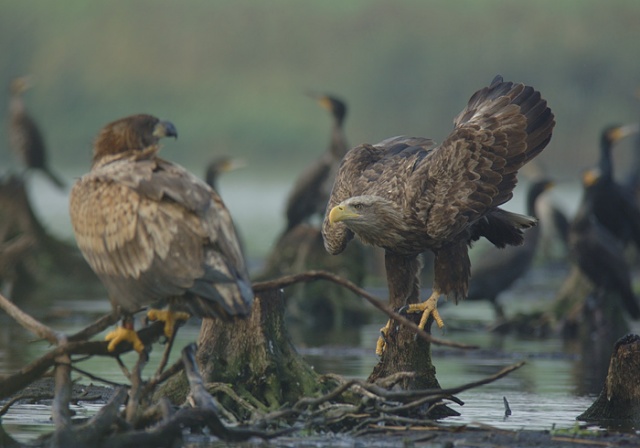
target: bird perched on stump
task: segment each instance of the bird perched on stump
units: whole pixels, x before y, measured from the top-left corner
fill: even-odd
[[[112,305],[124,314],[123,326],[108,336],[111,351],[120,341],[129,340],[139,352],[144,348],[133,329],[131,315],[145,306],[168,304],[170,313],[153,313],[165,321],[165,334],[172,336],[174,319],[185,315],[174,316],[173,311],[185,311],[200,317],[230,319],[235,316],[246,316],[250,311],[254,295],[230,215],[219,196],[205,183],[180,166],[158,157],[159,140],[164,137],[178,137],[173,124],[150,115],[141,114],[120,119],[106,125],[99,133],[95,141],[91,171],[76,182],[70,195],[70,214],[76,240],[85,258],[106,287]]]
[[[23,94],[31,87],[27,77],[20,77],[13,80],[10,87],[9,121],[8,128],[9,142],[12,149],[24,165],[26,169],[32,169],[39,170],[47,176],[50,181],[60,189],[64,189],[65,184],[49,167],[44,139],[36,122],[28,113],[23,98]]]
[[[422,313],[419,325],[423,329],[430,315],[441,328],[444,324],[437,310],[437,300],[443,294],[457,302],[467,296],[470,268],[468,247],[475,240],[484,237],[498,247],[523,244],[523,229],[536,225],[535,219],[503,210],[499,207],[511,199],[518,169],[539,154],[549,143],[555,123],[554,116],[539,92],[532,87],[505,81],[498,75],[490,85],[474,93],[465,108],[454,120],[454,129],[440,146],[428,139],[403,137],[390,138],[376,145],[363,144],[350,150],[341,163],[327,208],[322,230],[326,250],[332,254],[339,254],[356,234],[363,243],[385,248],[387,282],[403,277],[396,272],[399,264],[415,266],[416,285],[419,263],[414,262],[422,251],[431,250],[435,255],[433,292],[425,302],[409,305],[409,311]],[[382,337],[376,351],[382,353],[384,342]],[[381,332],[386,335],[388,325]]]

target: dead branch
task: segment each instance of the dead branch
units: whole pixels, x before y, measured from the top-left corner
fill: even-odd
[[[190,388],[190,395],[189,400],[192,401],[194,407],[213,410],[217,412],[219,407],[215,402],[213,398],[207,391],[197,366],[195,355],[196,355],[196,344],[192,343],[183,348],[182,353],[182,359],[185,371]]]
[[[64,338],[64,335],[51,329],[31,316],[25,313],[8,299],[1,294],[0,295],[0,307],[11,317],[22,326],[37,336],[46,340],[53,344],[58,344],[61,339]]]
[[[59,356],[66,354],[70,356],[77,355],[95,355],[116,357],[123,353],[134,350],[130,343],[120,343],[114,352],[107,351],[108,343],[105,341],[86,341],[84,342],[68,342],[53,349],[24,367],[17,372],[4,378],[0,383],[0,399],[5,398],[19,391],[40,377],[55,364],[55,359]],[[164,324],[161,322],[157,322],[149,326],[138,331],[138,335],[144,344],[147,345],[159,339],[164,333]]]
[[[131,383],[131,386],[129,390],[129,399],[128,399],[125,413],[127,422],[135,425],[138,415],[138,413],[141,403],[143,385],[142,375],[142,371],[149,359],[147,345],[144,350],[139,354],[138,359],[135,365],[130,379]]]
[[[118,321],[120,317],[118,312],[115,311],[98,319],[93,323],[89,325],[83,329],[72,335],[67,338],[69,342],[84,341],[89,339],[109,327],[113,325]]]
[[[433,344],[463,349],[477,349],[478,346],[459,343],[435,337],[424,331],[419,329],[417,325],[392,309],[382,301],[358,286],[351,282],[327,271],[316,270],[312,270],[303,273],[285,276],[278,279],[254,283],[252,287],[255,293],[264,292],[262,291],[284,288],[300,282],[309,282],[319,280],[327,280],[342,286],[361,296],[374,306],[391,318],[406,326],[416,333],[419,337]]]

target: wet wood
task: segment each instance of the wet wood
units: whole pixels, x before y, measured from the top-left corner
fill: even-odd
[[[246,319],[227,323],[204,319],[199,337],[197,357],[203,377],[207,383],[226,383],[233,384],[235,393],[243,399],[260,404],[264,411],[277,409],[286,403],[292,403],[304,396],[315,394],[326,390],[330,386],[319,381],[319,376],[303,359],[297,352],[291,342],[284,320],[284,303],[281,290],[273,289],[260,292],[255,299],[251,315]],[[246,418],[244,410],[236,406],[225,395],[217,397],[225,408],[234,410],[237,417]]]
[[[382,378],[402,372],[410,372],[415,374],[402,380],[398,385],[405,390],[420,389],[440,389],[436,375],[436,370],[431,361],[431,342],[423,338],[416,338],[416,333],[410,328],[405,325],[400,325],[393,320],[390,328],[385,337],[385,349],[378,363],[369,377],[367,381],[374,382]],[[392,308],[397,311],[409,304],[419,302],[419,276],[422,265],[420,259],[412,259],[387,253],[385,259],[385,264],[393,264],[402,268],[387,270],[398,274],[399,278],[388,278],[389,290],[389,303]],[[431,418],[438,418],[460,414],[446,406],[432,408]],[[421,319],[419,313],[405,315],[416,323]],[[433,320],[430,316],[424,329],[429,333]]]
[[[599,396],[593,404],[584,412],[577,417],[580,420],[625,426],[637,425],[640,421],[640,336],[633,334],[625,336],[616,342],[609,364],[609,368],[605,383]]]

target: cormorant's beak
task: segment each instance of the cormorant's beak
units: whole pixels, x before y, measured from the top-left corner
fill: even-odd
[[[326,96],[321,96],[316,98],[320,106],[329,111],[333,111],[333,105],[330,99]]]
[[[153,136],[160,138],[167,137],[173,137],[177,139],[178,135],[177,130],[173,123],[166,121],[159,121],[156,125],[153,132]]]
[[[222,169],[223,172],[229,172],[246,167],[246,161],[243,159],[229,159],[223,164]]]
[[[331,225],[337,222],[343,221],[347,219],[360,217],[360,215],[353,210],[353,208],[347,205],[337,205],[330,210],[329,217],[329,221]]]
[[[593,168],[595,169],[590,169],[584,172],[582,176],[582,180],[584,185],[588,187],[589,187],[597,183],[601,176],[600,170]]]
[[[320,94],[312,92],[307,92],[307,95],[316,100],[320,106],[327,110],[331,112],[333,109],[333,105],[331,101],[327,95]]]
[[[637,122],[629,125],[620,126],[616,128],[612,131],[611,138],[612,142],[616,142],[624,138],[639,132],[640,130],[640,126]]]

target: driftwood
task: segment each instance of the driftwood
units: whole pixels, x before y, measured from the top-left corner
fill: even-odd
[[[16,373],[0,380],[0,397],[7,397],[16,393],[50,369],[54,369],[55,391],[52,409],[55,431],[39,441],[44,446],[94,446],[169,446],[181,438],[182,427],[191,427],[194,432],[206,426],[211,433],[224,440],[237,441],[252,437],[271,438],[296,429],[323,431],[347,431],[355,435],[370,433],[372,424],[403,425],[435,424],[431,420],[447,401],[463,404],[452,395],[497,379],[520,367],[522,363],[510,367],[482,381],[446,390],[438,387],[412,390],[395,390],[394,386],[415,377],[414,372],[400,372],[377,381],[347,380],[336,375],[317,375],[302,362],[288,340],[282,318],[283,306],[279,288],[301,281],[324,279],[343,284],[401,322],[407,319],[395,313],[377,299],[354,285],[327,272],[310,272],[256,285],[258,309],[253,314],[254,325],[270,327],[267,334],[248,333],[247,349],[254,350],[256,345],[273,353],[289,352],[285,366],[291,372],[260,370],[255,359],[249,359],[248,371],[262,376],[262,383],[256,378],[252,397],[243,396],[243,389],[249,389],[243,380],[214,381],[226,356],[243,354],[241,346],[222,339],[213,353],[203,343],[197,355],[210,364],[196,367],[194,345],[185,349],[181,360],[162,372],[157,372],[150,380],[142,381],[142,368],[146,363],[146,353],[142,354],[130,377],[131,385],[121,385],[103,410],[86,424],[72,424],[69,412],[71,373],[76,369],[77,356],[111,356],[119,360],[118,355],[133,348],[122,343],[114,354],[107,351],[107,342],[82,340],[94,335],[116,320],[117,316],[107,315],[75,335],[64,335],[51,329],[19,310],[15,304],[0,295],[0,306],[22,325],[38,336],[58,346]],[[179,377],[186,381],[187,393],[177,410],[163,398],[150,402],[146,399],[167,380],[174,381]],[[163,324],[155,323],[138,331],[145,345],[149,345],[163,334]],[[307,368],[314,388],[299,387],[295,400],[286,381],[300,380],[300,368]],[[205,323],[204,336],[223,327]],[[459,345],[432,338],[424,332],[419,332],[422,338],[449,345]],[[244,427],[232,427],[222,421],[222,416],[231,423],[244,422]],[[259,431],[256,427],[286,428],[275,432]],[[268,375],[279,377],[280,383],[274,386]],[[233,336],[236,327],[221,330]],[[124,414],[117,411],[125,401],[127,405]],[[210,356],[217,356],[215,363],[210,363]],[[262,387],[262,396],[254,392]],[[415,330],[415,323],[406,321]],[[177,376],[183,369],[185,376]],[[271,403],[264,396],[274,398]]]
[[[327,378],[323,381],[298,354],[290,341],[284,320],[284,303],[280,289],[302,282],[327,280],[346,288],[363,297],[376,307],[409,327],[412,335],[418,333],[420,338],[443,345],[465,348],[469,346],[431,337],[428,333],[419,330],[415,323],[396,313],[378,299],[350,282],[335,275],[324,271],[311,271],[301,274],[288,276],[272,281],[255,283],[253,287],[256,297],[250,318],[227,323],[204,319],[199,340],[198,359],[207,382],[213,384],[214,393],[236,419],[257,418],[253,413],[266,413],[306,396],[325,392],[335,384]],[[187,389],[185,379],[175,378],[158,391],[158,396],[168,397],[175,403],[183,402]],[[232,392],[225,384],[235,384]]]
[[[625,336],[616,342],[610,361],[608,372],[604,386],[598,398],[588,409],[577,417],[580,420],[598,423],[607,426],[637,427],[640,422],[640,336],[633,334]]]

